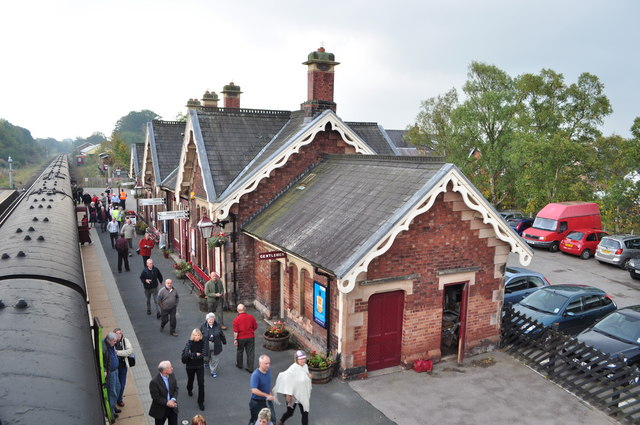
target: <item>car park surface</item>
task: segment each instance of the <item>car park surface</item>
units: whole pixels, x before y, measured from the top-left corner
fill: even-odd
[[[624,234],[626,235],[611,235],[603,238],[598,246],[595,257],[599,262],[612,264],[627,269],[630,259],[640,257],[640,236]]]
[[[592,324],[601,317],[616,309],[616,304],[606,292],[594,287],[583,285],[552,285],[536,291],[523,299],[513,306],[515,310],[539,322],[545,327],[551,327],[568,334],[576,334]]]
[[[597,229],[578,229],[571,232],[561,241],[559,248],[563,253],[575,255],[580,257],[585,260],[588,259],[595,254],[598,245],[602,239],[604,237],[608,235],[608,233]]]
[[[510,305],[518,302],[528,295],[545,286],[549,286],[550,284],[548,280],[542,274],[526,269],[518,267],[507,267],[505,270],[505,288],[504,305]]]

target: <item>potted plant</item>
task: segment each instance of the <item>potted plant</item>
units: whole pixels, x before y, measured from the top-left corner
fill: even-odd
[[[285,327],[284,322],[280,321],[276,321],[265,331],[264,336],[265,341],[264,344],[264,348],[274,351],[283,351],[287,349],[289,344],[290,333]]]
[[[169,255],[173,253],[174,252],[173,250],[169,248],[166,248],[162,250],[162,251],[164,258],[169,258]]]
[[[216,247],[221,247],[225,245],[228,241],[228,239],[224,232],[219,232],[215,235],[211,236],[208,240],[208,245],[209,249],[212,249]]]
[[[144,235],[146,230],[148,227],[148,226],[143,220],[139,219],[136,222],[135,227],[136,233],[140,235]]]
[[[326,355],[313,351],[311,355],[307,360],[307,364],[310,372],[312,375],[312,383],[317,384],[328,383],[331,379],[335,360],[332,354],[330,353]]]
[[[179,261],[173,265],[173,267],[175,271],[176,277],[180,279],[184,279],[186,275],[186,273],[191,272],[193,271],[193,267],[191,262]]]

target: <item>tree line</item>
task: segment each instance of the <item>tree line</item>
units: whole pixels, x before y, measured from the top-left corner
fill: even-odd
[[[494,65],[474,62],[470,65],[466,81],[460,93],[454,88],[443,94],[423,101],[415,122],[407,131],[407,140],[432,155],[443,156],[445,160],[458,166],[490,202],[499,210],[517,209],[534,215],[547,203],[575,200],[599,202],[606,228],[613,232],[629,231],[640,228],[634,221],[640,212],[640,184],[637,177],[640,164],[640,116],[631,127],[632,138],[624,138],[617,135],[603,136],[599,128],[612,110],[610,103],[604,92],[604,86],[594,74],[582,73],[573,84],[566,82],[562,74],[545,68],[537,74],[526,73],[513,78]]]

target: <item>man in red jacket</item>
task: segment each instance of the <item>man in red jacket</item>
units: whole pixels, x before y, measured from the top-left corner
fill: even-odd
[[[155,245],[154,241],[152,239],[152,235],[149,233],[145,233],[145,237],[140,240],[139,245],[139,253],[142,257],[143,263],[143,267],[146,266],[146,261],[151,257],[152,250]]]
[[[255,335],[254,332],[258,328],[256,320],[252,315],[246,313],[246,307],[242,304],[238,304],[237,308],[238,316],[233,320],[234,344],[237,348],[236,359],[236,367],[243,369],[243,352],[246,351],[247,359],[247,366],[246,370],[252,374],[254,367]]]

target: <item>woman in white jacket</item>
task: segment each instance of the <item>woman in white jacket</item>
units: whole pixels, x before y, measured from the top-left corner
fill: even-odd
[[[311,376],[306,363],[306,355],[304,351],[298,350],[295,355],[295,362],[285,371],[279,374],[275,385],[272,391],[276,395],[279,393],[284,395],[287,406],[287,410],[276,424],[281,425],[294,414],[297,403],[302,415],[302,425],[308,425],[308,416],[310,404],[310,395],[312,387]]]

